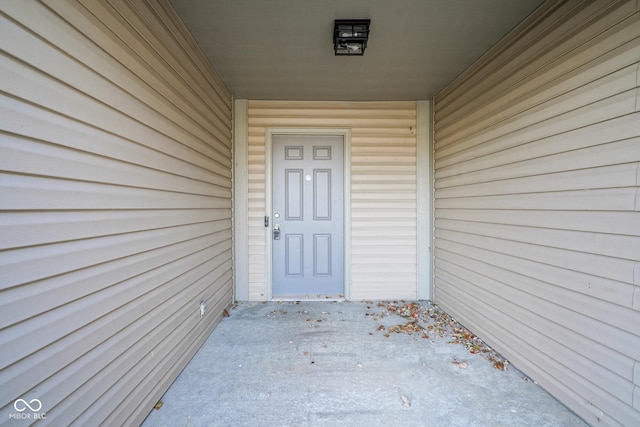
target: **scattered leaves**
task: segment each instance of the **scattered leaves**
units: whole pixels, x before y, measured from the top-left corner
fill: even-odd
[[[389,328],[389,332],[400,333],[404,333],[419,332],[423,330],[424,328],[414,321],[410,321],[412,322],[408,322],[404,325],[396,325],[392,326]]]
[[[366,317],[371,317],[375,320],[381,319],[387,316],[400,316],[408,319],[408,323],[386,327],[380,324],[377,329],[380,332],[386,331],[383,336],[388,337],[393,333],[412,335],[418,334],[421,339],[438,339],[447,338],[451,344],[463,345],[471,354],[482,354],[497,370],[506,371],[509,362],[487,345],[478,337],[460,324],[436,305],[428,303],[423,307],[419,302],[400,303],[396,301],[382,301],[377,303],[377,308],[382,309],[382,313],[366,313]],[[468,368],[469,364],[465,362],[457,362],[458,366],[462,369]],[[371,311],[371,306],[366,307]]]
[[[282,309],[277,309],[279,310],[274,310],[268,314],[267,315],[266,317],[274,317],[280,315],[286,315],[287,313],[288,312]]]

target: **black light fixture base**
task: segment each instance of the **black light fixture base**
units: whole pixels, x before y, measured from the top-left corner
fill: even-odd
[[[340,19],[334,21],[334,51],[336,56],[362,56],[367,46],[370,29],[370,19]]]

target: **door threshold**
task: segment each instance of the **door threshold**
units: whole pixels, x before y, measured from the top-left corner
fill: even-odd
[[[298,301],[302,302],[303,301],[334,301],[338,302],[347,301],[343,294],[314,294],[312,295],[275,295],[272,297],[272,301],[285,301],[289,302]]]

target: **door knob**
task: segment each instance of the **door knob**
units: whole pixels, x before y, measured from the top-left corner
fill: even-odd
[[[280,224],[275,224],[273,230],[273,239],[276,240],[280,240]]]

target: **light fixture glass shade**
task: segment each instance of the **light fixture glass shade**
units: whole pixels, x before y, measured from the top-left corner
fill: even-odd
[[[335,55],[347,55],[345,56],[354,55],[363,55],[364,51],[364,47],[363,47],[362,43],[354,42],[348,42],[339,46],[335,48]]]
[[[334,25],[334,51],[336,56],[362,56],[366,48],[369,34],[370,19],[356,19],[354,20],[335,20]]]

